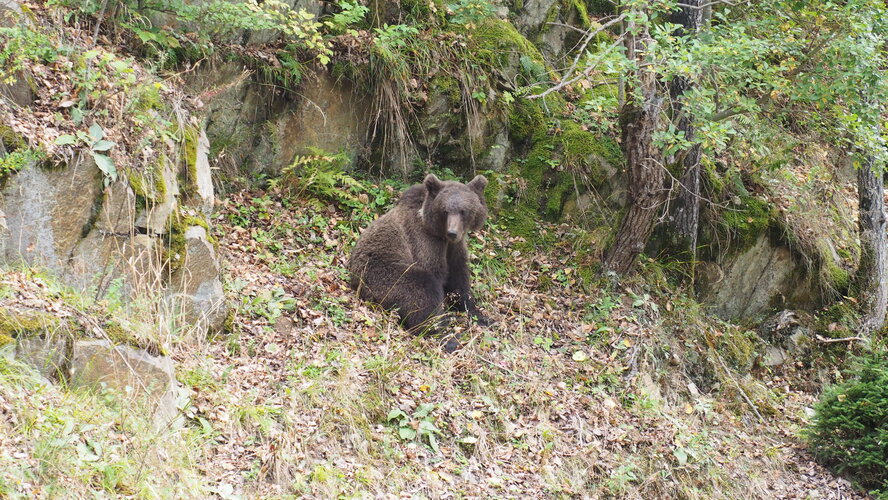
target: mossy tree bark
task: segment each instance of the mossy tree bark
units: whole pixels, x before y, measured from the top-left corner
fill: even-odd
[[[657,127],[663,101],[657,92],[657,76],[649,64],[643,64],[644,48],[648,39],[645,35],[633,36],[631,26],[626,35],[627,54],[638,62],[638,71],[629,79],[638,82],[635,91],[629,94],[620,114],[622,146],[627,164],[628,174],[627,208],[613,243],[604,254],[603,265],[605,269],[621,274],[629,272],[637,257],[643,250],[653,230],[657,213],[666,197],[666,191],[664,187],[665,169],[657,157],[658,150],[653,144],[653,134]]]
[[[861,256],[856,278],[859,298],[864,312],[859,329],[860,336],[867,337],[884,326],[888,301],[888,267],[886,263],[888,252],[886,237],[886,217],[883,190],[883,175],[882,168],[876,166],[871,158],[867,158],[857,171],[859,207],[859,229],[861,245]]]
[[[681,154],[677,160],[682,164],[682,174],[679,180],[679,188],[672,203],[667,223],[675,251],[688,254],[692,263],[696,258],[696,245],[699,223],[701,182],[700,167],[701,149],[699,144],[693,144],[691,148]],[[694,118],[688,114],[681,101],[682,96],[693,88],[693,82],[682,76],[677,76],[670,83],[670,97],[674,119],[677,119],[677,128],[684,133],[686,140],[694,142],[695,129],[692,123]],[[681,8],[670,16],[670,21],[682,27],[676,31],[678,35],[695,34],[699,31],[705,22],[704,9],[699,8],[704,0],[686,0]]]

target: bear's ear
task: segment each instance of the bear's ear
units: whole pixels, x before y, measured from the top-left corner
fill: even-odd
[[[444,186],[444,183],[437,178],[434,174],[429,174],[424,179],[423,183],[429,193],[430,197],[436,196]]]
[[[487,179],[482,175],[478,175],[471,180],[467,185],[472,189],[478,193],[479,195],[483,194],[484,190],[488,183]]]

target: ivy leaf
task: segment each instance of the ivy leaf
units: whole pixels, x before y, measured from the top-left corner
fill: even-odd
[[[674,455],[678,461],[679,465],[682,466],[686,465],[688,458],[688,454],[684,449],[680,447],[676,447],[673,451]]]
[[[415,438],[416,434],[416,430],[408,426],[399,427],[399,435],[401,439],[406,440],[411,440]]]
[[[428,437],[430,446],[435,453],[439,453],[439,447],[437,442],[437,438],[433,434],[429,434]]]
[[[408,416],[400,409],[396,408],[392,410],[391,410],[388,415],[386,420],[391,421],[397,419],[405,418]]]
[[[92,139],[97,142],[101,140],[104,136],[104,132],[101,126],[100,127],[97,123],[93,123],[89,129],[89,134]]]
[[[90,448],[86,443],[81,442],[76,445],[78,455],[81,460],[85,462],[93,462],[97,461],[100,457],[96,454]]]
[[[93,154],[96,163],[99,168],[105,175],[105,177],[113,181],[117,181],[117,170],[112,159],[106,155],[98,154]]]
[[[113,147],[117,143],[110,141],[104,140],[100,140],[92,146],[93,151],[107,151]]]
[[[430,435],[434,433],[440,433],[439,429],[430,421],[426,420],[422,420],[419,424],[419,432]]]
[[[74,144],[76,141],[76,137],[70,134],[66,134],[58,137],[54,142],[57,145],[61,146]]]
[[[432,403],[424,403],[420,405],[414,413],[414,418],[420,419],[425,417],[434,409],[435,405]]]
[[[82,123],[83,117],[83,111],[79,108],[75,107],[71,109],[71,117],[74,124],[78,126]]]

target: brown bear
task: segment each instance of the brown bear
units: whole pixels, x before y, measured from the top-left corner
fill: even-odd
[[[453,181],[442,181],[430,173],[423,182],[407,189],[393,208],[363,231],[351,254],[348,266],[351,287],[364,299],[398,311],[403,325],[413,333],[440,333],[439,319],[444,310],[445,297],[449,299],[449,306],[468,313],[480,324],[487,325],[488,321],[478,309],[471,293],[468,262],[467,233],[481,229],[487,217],[487,208],[483,193],[488,181],[480,174],[467,184]],[[450,338],[444,348],[450,353],[459,346],[457,339]]]

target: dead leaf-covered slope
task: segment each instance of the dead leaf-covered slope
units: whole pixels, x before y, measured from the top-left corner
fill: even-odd
[[[566,227],[540,227],[541,234],[560,243],[546,252],[499,230],[495,220],[473,241],[475,288],[485,311],[497,322],[487,329],[462,323],[465,348],[453,355],[443,355],[435,339],[414,338],[399,328],[393,315],[358,300],[346,285],[344,265],[363,221],[323,201],[271,193],[239,192],[225,200],[216,221],[232,301],[238,306],[231,333],[211,339],[197,349],[183,346],[174,354],[180,363],[180,380],[194,390],[193,404],[187,411],[192,423],[212,428],[214,439],[199,467],[224,490],[252,495],[303,494],[316,497],[417,495],[438,498],[455,496],[685,498],[854,498],[849,485],[813,463],[796,436],[814,396],[794,391],[780,376],[759,370],[760,381],[745,373],[755,362],[755,352],[737,355],[731,344],[750,332],[707,318],[696,305],[656,278],[619,284],[589,278],[578,265],[576,239]]]

